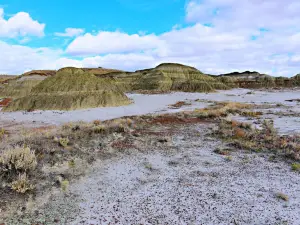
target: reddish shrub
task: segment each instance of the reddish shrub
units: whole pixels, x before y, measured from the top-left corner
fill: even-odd
[[[6,98],[1,101],[0,102],[0,107],[4,107],[8,105],[9,105],[10,102],[12,102],[12,98]]]
[[[99,120],[94,120],[93,123],[96,127],[97,126],[101,124],[101,121]]]
[[[238,128],[234,130],[234,133],[237,138],[242,138],[246,137],[246,134],[244,130]]]

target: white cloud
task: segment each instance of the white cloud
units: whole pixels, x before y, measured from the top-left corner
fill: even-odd
[[[1,7],[0,10],[0,37],[8,37],[10,38],[20,36],[29,36],[27,35],[35,36],[39,36],[39,37],[44,35],[44,32],[45,24],[40,23],[37,21],[32,19],[28,13],[23,12],[19,12],[13,16],[8,19],[4,19],[4,11]]]
[[[73,55],[91,55],[100,54],[121,53],[141,51],[147,50],[151,49],[156,48],[161,45],[160,40],[154,34],[148,35],[143,35],[135,34],[131,35],[117,31],[115,32],[100,31],[98,34],[94,35],[87,33],[84,35],[76,38],[67,48],[66,52]]]
[[[187,12],[187,20],[191,22],[196,22],[211,23],[224,29],[241,28],[246,29],[267,28],[271,29],[282,28],[287,29],[285,28],[296,26],[300,21],[300,17],[299,13],[300,8],[300,4],[298,0],[289,0],[283,1],[275,0],[246,0],[242,1],[230,0],[193,0],[188,3],[186,10]]]
[[[66,28],[64,33],[55,33],[56,36],[67,37],[76,37],[82,34],[83,32],[84,34],[84,29],[78,28]]]
[[[100,67],[98,66],[109,68],[113,68],[131,71],[137,69],[148,68],[152,67],[156,65],[156,58],[155,58],[149,54],[139,53],[130,53],[128,54],[110,54],[103,56],[88,57],[83,59],[82,62],[83,66],[88,67]]]
[[[64,51],[58,50],[54,50],[47,48],[32,48],[24,46],[18,45],[11,45],[4,42],[0,40],[0,47],[1,51],[0,58],[0,74],[20,74],[26,71],[36,69],[50,69],[54,65],[49,65],[49,62],[53,62],[57,60]]]

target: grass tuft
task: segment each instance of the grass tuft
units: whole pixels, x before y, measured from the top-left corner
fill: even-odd
[[[281,200],[285,201],[289,201],[289,197],[285,194],[280,192],[276,194],[276,197]]]
[[[300,171],[300,163],[293,163],[291,166],[292,170],[295,171]]]
[[[24,194],[25,193],[34,189],[34,185],[31,184],[27,177],[26,173],[22,174],[19,174],[19,176],[17,180],[12,182],[11,186],[12,190],[16,191],[16,192]]]

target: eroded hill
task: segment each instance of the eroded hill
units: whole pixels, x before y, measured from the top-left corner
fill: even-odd
[[[204,74],[200,71],[195,68],[188,66],[180,64],[170,63],[163,63],[154,68],[136,71],[131,73],[129,72],[117,72],[106,74],[113,78],[117,81],[118,85],[126,91],[141,91],[139,90],[147,91],[163,91],[161,92],[170,91],[198,92],[209,92],[214,91],[217,89],[228,89],[228,87],[223,83],[209,76]]]
[[[31,110],[72,110],[86,108],[91,108],[109,106],[117,106],[129,104],[130,100],[126,96],[117,86],[111,78],[97,78],[93,73],[85,72],[81,69],[73,68],[63,68],[56,73],[56,75],[47,78],[42,81],[32,89],[32,91],[27,96],[17,99],[4,109],[6,111]]]

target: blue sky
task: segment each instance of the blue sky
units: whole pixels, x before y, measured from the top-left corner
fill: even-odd
[[[109,31],[113,31],[120,30],[129,34],[134,34],[140,32],[160,34],[168,30],[178,23],[184,23],[185,17],[185,0],[154,0],[150,1],[132,0],[112,0],[108,1],[104,0],[89,0],[85,1],[79,0],[62,0],[42,1],[6,0],[2,0],[1,4],[5,11],[5,19],[21,11],[28,12],[33,19],[46,23],[45,31],[45,37],[41,39],[36,39],[26,45],[36,47],[43,45],[46,46],[65,47],[65,40],[55,38],[55,32],[63,32],[68,27],[75,27],[84,28],[85,32],[90,32],[102,30]],[[16,40],[9,40],[13,42]]]
[[[130,71],[153,66],[163,62],[177,62],[194,66],[204,72],[215,74],[236,71],[253,70],[278,76],[292,76],[300,72],[299,66],[300,58],[300,29],[298,25],[300,21],[300,3],[296,0],[279,1],[269,0],[262,1],[254,0],[241,1],[229,0],[154,0],[150,1],[136,0],[113,0],[107,1],[85,0],[44,1],[0,0],[0,7],[0,74],[18,74],[33,69],[57,69],[64,66],[93,67],[101,66],[123,69]]]

